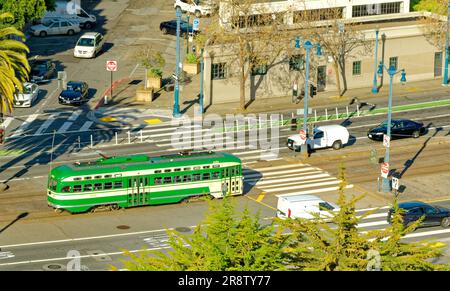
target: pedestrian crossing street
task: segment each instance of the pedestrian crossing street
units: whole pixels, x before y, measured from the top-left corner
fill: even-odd
[[[32,114],[28,116],[6,117],[2,125],[7,131],[7,138],[15,138],[29,136],[38,136],[50,134],[54,132],[58,134],[63,134],[69,132],[80,132],[89,131],[94,123],[93,121],[86,119],[83,115],[81,110],[78,110],[70,112],[65,112],[46,114]]]

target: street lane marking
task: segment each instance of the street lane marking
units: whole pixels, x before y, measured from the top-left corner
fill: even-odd
[[[261,202],[263,199],[266,193],[267,192],[262,192],[258,197],[256,200],[256,202]]]
[[[68,128],[74,123],[72,122],[65,122],[62,126],[57,132],[59,134],[67,132]]]
[[[58,114],[54,114],[50,115],[47,119],[39,128],[34,134],[35,135],[39,135],[49,127],[55,120],[59,114],[58,112]]]
[[[325,172],[315,167],[304,167],[299,169],[280,171],[272,172],[268,172],[249,174],[245,174],[245,170],[244,173],[245,180],[246,179],[253,178],[257,178],[270,176],[274,176],[284,174],[288,174],[305,172],[310,171],[318,171]]]
[[[283,185],[288,185],[291,183],[285,183],[293,181],[297,182],[303,180],[316,179],[320,178],[320,180],[329,179],[337,179],[321,171],[312,171],[314,172],[303,173],[305,174],[309,174],[306,176],[297,176],[293,177],[293,175],[286,175],[286,177],[290,177],[289,178],[279,179],[279,177],[268,178],[264,178],[264,175],[262,178],[258,179],[259,178],[251,179],[245,179],[244,181],[250,185],[264,185],[268,184],[273,186],[274,182],[281,183],[283,183]],[[316,174],[314,175],[309,175],[310,174]]]
[[[4,129],[8,129],[7,128],[14,119],[13,117],[7,117],[1,125]]]
[[[68,121],[74,121],[78,118],[81,113],[81,111],[74,111],[70,117],[69,116]]]
[[[283,169],[292,168],[296,168],[304,166],[310,166],[307,164],[302,164],[298,163],[300,164],[285,165],[281,166],[268,167],[260,168],[251,168],[242,170],[245,172],[252,171],[259,171],[272,170]]]
[[[322,182],[335,181],[340,182],[339,180],[333,177],[328,177],[330,178],[313,179],[307,178],[301,180],[305,180],[307,181],[299,182],[282,183],[283,186],[292,186],[299,185],[316,182]],[[257,183],[253,185],[259,188],[268,189],[279,187],[279,185],[272,185],[276,182],[279,183],[279,181],[278,180],[274,180],[272,181],[268,181],[264,184],[270,184],[267,186],[265,186],[258,183]]]
[[[111,116],[108,116],[104,117],[98,119],[104,122],[112,122],[117,120],[118,119]]]
[[[330,187],[328,188],[324,188],[316,189],[312,190],[295,192],[291,193],[283,194],[283,196],[291,196],[300,195],[317,193],[326,192],[335,191],[339,190],[339,187]],[[353,188],[355,186],[352,184],[345,186],[346,190],[347,189]]]
[[[15,256],[12,252],[8,251],[4,252],[0,252],[0,259],[6,259],[15,257]]]
[[[83,125],[79,130],[80,132],[84,131],[88,131],[91,126],[92,126],[93,122],[91,121],[86,121]]]
[[[147,122],[145,123],[152,124],[157,124],[163,122],[159,119],[148,119],[143,121]]]
[[[384,225],[388,224],[388,222],[386,221],[377,221],[373,222],[363,223],[357,224],[357,228],[361,228],[373,226]]]
[[[22,123],[20,127],[16,130],[14,134],[9,137],[15,137],[21,135],[24,131],[38,116],[37,114],[32,114],[26,119],[24,123]]]
[[[306,183],[301,185],[297,184],[296,186],[281,187],[268,189],[269,188],[264,188],[265,191],[270,193],[283,191],[290,190],[300,189],[325,186],[336,184],[340,184],[342,182],[338,180],[335,181],[324,182],[314,183]],[[335,186],[336,190],[340,188]],[[317,190],[321,190],[323,189],[319,189]],[[326,191],[322,191],[320,192],[324,192]]]

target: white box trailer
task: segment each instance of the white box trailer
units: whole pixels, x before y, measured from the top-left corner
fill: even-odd
[[[335,204],[324,200],[317,196],[300,194],[298,195],[287,194],[285,195],[277,195],[278,199],[277,210],[277,217],[282,219],[291,218],[295,219],[296,218],[312,219],[315,217],[314,214],[319,214],[321,218],[328,218],[331,216],[329,211],[335,212],[339,211],[339,207]]]

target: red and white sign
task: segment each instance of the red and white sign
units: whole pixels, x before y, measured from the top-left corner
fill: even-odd
[[[389,173],[389,163],[385,162],[382,164],[381,165],[381,175],[383,178],[387,178]]]
[[[388,135],[384,134],[383,137],[383,146],[386,147],[390,147],[390,137]]]
[[[303,129],[299,131],[299,134],[301,141],[306,141],[306,133]]]
[[[117,61],[114,61],[110,60],[106,62],[106,67],[107,71],[110,71],[114,72],[118,70],[118,65]]]

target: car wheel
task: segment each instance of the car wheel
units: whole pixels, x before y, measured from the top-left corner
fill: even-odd
[[[420,136],[420,132],[416,130],[417,131],[414,131],[412,135],[414,139],[415,138],[419,138]]]
[[[195,13],[194,13],[197,18],[200,18],[201,16],[201,12],[198,10],[196,10]]]
[[[165,28],[162,28],[161,30],[164,35],[166,35],[168,32],[169,31]]]
[[[93,26],[94,25],[90,22],[86,22],[84,25],[84,28],[87,29],[91,29]]]
[[[450,217],[447,217],[443,219],[442,218],[441,225],[444,229],[445,228],[449,227],[450,225]]]
[[[332,146],[334,150],[338,150],[341,149],[342,146],[342,142],[339,140],[338,140],[334,142]]]
[[[39,36],[43,37],[47,36],[47,32],[43,31],[42,30],[39,34]]]
[[[74,30],[70,29],[70,31],[69,29],[67,33],[69,36],[74,35],[75,31],[74,33]]]

